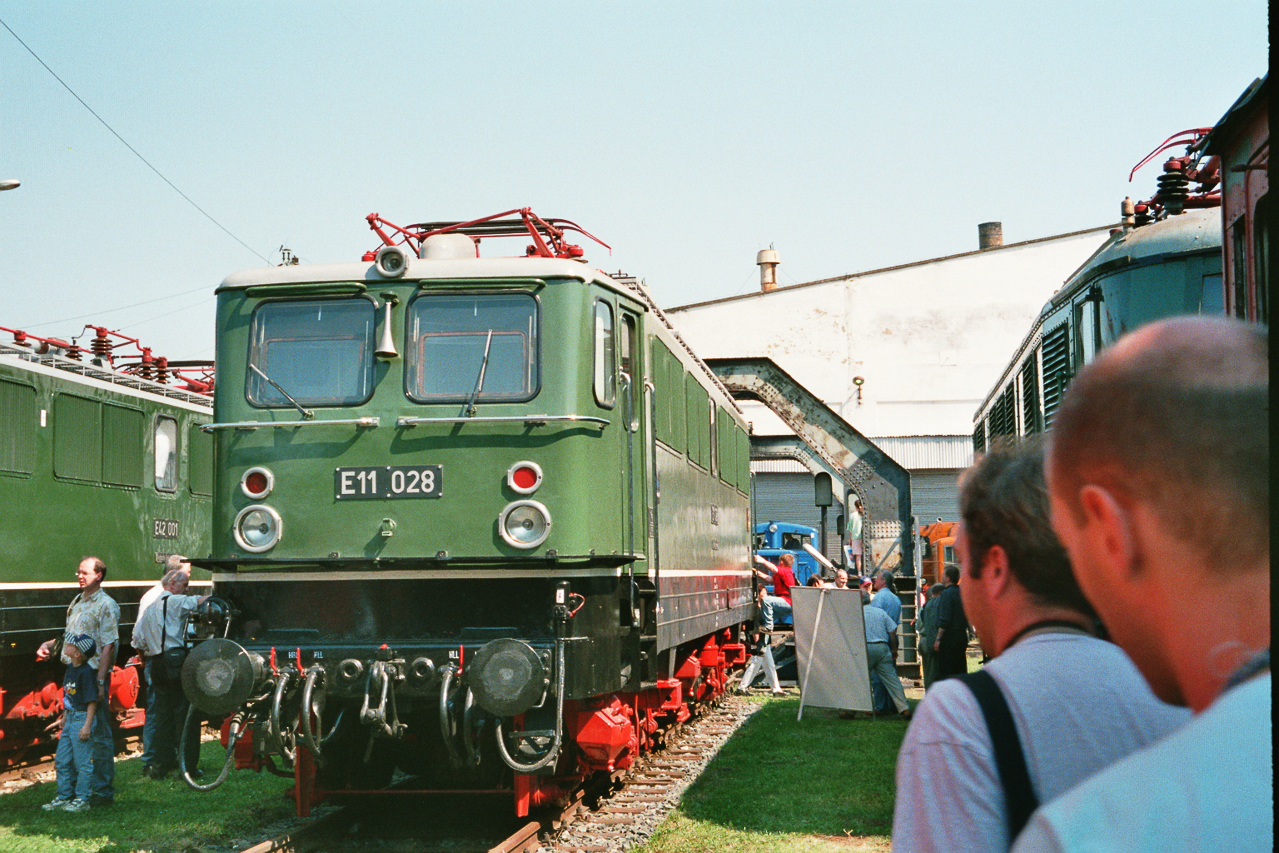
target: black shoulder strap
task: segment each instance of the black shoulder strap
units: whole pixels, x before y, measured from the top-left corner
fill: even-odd
[[[1010,846],[1016,839],[1039,804],[1030,778],[1017,728],[1003,693],[995,679],[984,669],[960,677],[975,696],[981,708],[994,747],[995,759],[1005,797]]]
[[[167,602],[169,597],[167,593],[162,593],[162,628],[161,649],[160,654],[163,655],[167,636],[166,632],[167,628]]]

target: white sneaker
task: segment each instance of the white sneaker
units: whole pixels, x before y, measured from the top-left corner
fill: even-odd
[[[62,806],[62,810],[69,812],[82,812],[90,810],[89,802],[85,799],[77,798],[69,802]]]
[[[47,811],[60,810],[73,801],[73,799],[59,795],[50,802],[43,805],[42,808]]]

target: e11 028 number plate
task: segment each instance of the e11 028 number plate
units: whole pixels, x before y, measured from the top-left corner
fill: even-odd
[[[442,466],[437,465],[403,466],[341,467],[335,469],[335,500],[358,500],[436,498],[442,497]]]

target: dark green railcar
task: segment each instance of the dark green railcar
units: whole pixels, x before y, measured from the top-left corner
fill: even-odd
[[[61,355],[46,348],[0,341],[0,617],[0,767],[47,743],[46,727],[60,714],[61,663],[34,661],[37,645],[62,633],[68,605],[77,592],[76,569],[84,555],[100,556],[109,568],[104,588],[121,605],[121,643],[112,690],[113,708],[122,726],[140,725],[138,668],[127,666],[132,625],[141,593],[156,583],[163,562],[170,553],[207,555],[212,501],[212,440],[199,429],[211,419],[210,397]]]
[[[589,771],[623,768],[693,704],[717,696],[745,651],[739,632],[751,613],[748,437],[740,412],[712,374],[682,343],[637,283],[593,270],[562,241],[562,230],[523,211],[519,218],[410,228],[408,246],[390,245],[359,263],[277,267],[232,275],[218,288],[217,405],[213,560],[212,639],[194,650],[183,676],[192,703],[211,713],[233,713],[241,764],[273,760],[295,773],[302,811],[327,790],[379,787],[398,769],[418,777],[420,787],[512,790],[520,812],[557,797]],[[527,257],[478,258],[477,243],[506,229],[532,240]]]

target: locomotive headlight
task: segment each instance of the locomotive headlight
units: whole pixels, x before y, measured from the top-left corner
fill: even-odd
[[[380,275],[387,278],[397,278],[403,276],[407,269],[409,256],[406,250],[401,246],[385,246],[375,255],[375,268]]]
[[[548,538],[552,522],[549,511],[541,502],[530,500],[512,502],[503,510],[499,518],[499,530],[502,537],[507,543],[517,548],[530,549],[537,547]]]
[[[246,507],[239,512],[232,527],[236,543],[247,552],[260,553],[268,550],[276,545],[280,539],[282,524],[279,514],[269,506],[259,504]]]

